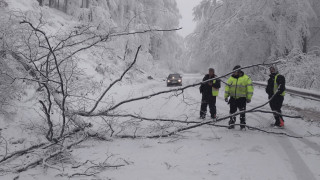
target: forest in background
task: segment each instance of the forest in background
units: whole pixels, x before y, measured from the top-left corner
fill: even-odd
[[[279,65],[282,73],[287,77],[288,84],[297,87],[309,89],[318,89],[320,86],[319,80],[320,75],[317,69],[320,63],[319,53],[320,49],[318,40],[320,36],[319,19],[319,1],[315,0],[226,0],[219,1],[217,0],[203,0],[198,6],[194,8],[194,16],[197,23],[196,30],[186,38],[186,43],[188,48],[187,52],[184,56],[188,66],[188,70],[196,72],[199,69],[205,68],[209,65],[215,67],[220,74],[230,71],[235,65],[240,64],[241,66],[259,63],[270,62],[281,59],[285,59],[285,63]],[[248,73],[255,76],[255,80],[265,80],[267,77],[268,69],[255,68]]]

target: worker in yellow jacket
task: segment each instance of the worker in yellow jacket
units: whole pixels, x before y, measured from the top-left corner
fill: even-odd
[[[246,110],[246,104],[251,102],[251,101],[253,94],[253,90],[254,92],[252,81],[250,77],[246,75],[245,75],[243,71],[241,71],[241,66],[238,65],[233,68],[234,72],[230,78],[228,79],[227,84],[225,87],[225,101],[229,103],[230,105],[230,114],[232,114],[236,113],[238,108],[241,112]],[[246,128],[246,122],[245,113],[241,113],[243,114],[240,114],[240,126],[241,130]],[[234,129],[235,127],[234,125],[236,121],[236,116],[231,116],[233,117],[230,117],[229,125],[229,129]]]

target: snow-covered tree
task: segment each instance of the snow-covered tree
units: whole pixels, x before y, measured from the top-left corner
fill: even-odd
[[[162,29],[175,28],[179,26],[179,20],[181,17],[175,0],[44,0],[46,5],[64,11],[80,20],[99,24],[101,28],[107,31],[115,31],[119,32],[146,29],[152,28],[157,29]],[[171,68],[175,67],[176,60],[178,60],[183,50],[183,39],[175,32],[165,32],[161,33],[155,33],[146,35],[138,36],[130,39],[129,46],[130,49],[130,44],[137,44],[134,42],[143,42],[145,46],[148,46],[148,50],[154,60],[160,60],[160,63]],[[128,43],[125,40],[123,44]]]
[[[189,69],[193,70],[206,67],[210,65],[214,66],[220,72],[231,70],[233,66],[237,64],[244,65],[263,62],[271,59],[272,60],[282,57],[294,52],[296,53],[304,51],[306,39],[309,35],[309,27],[308,20],[314,17],[314,13],[309,0],[236,0],[203,0],[194,10],[195,19],[198,23],[195,32],[188,37],[189,54],[190,58],[189,63]]]
[[[309,21],[310,29],[310,36],[308,39],[308,51],[315,52],[319,54],[320,52],[320,15],[320,1],[318,0],[310,0],[312,6],[314,11],[315,11],[317,18],[312,19]]]
[[[0,22],[1,26],[0,27],[0,114],[6,114],[11,111],[14,103],[13,101],[19,99],[24,92],[24,88],[25,84],[17,81],[15,77],[19,76],[23,77],[25,74],[21,70],[21,66],[16,61],[12,61],[8,57],[6,51],[11,50],[12,46],[16,45],[19,46],[16,42],[15,36],[19,31],[11,22],[9,16],[3,7],[7,7],[7,3],[0,1],[0,18],[1,16]]]

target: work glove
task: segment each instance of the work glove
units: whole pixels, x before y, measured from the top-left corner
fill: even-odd
[[[225,98],[225,102],[229,103],[227,102],[229,102],[228,98]]]
[[[251,103],[251,100],[247,99],[247,103]]]
[[[276,93],[276,96],[280,96],[282,92],[281,93],[279,89]]]

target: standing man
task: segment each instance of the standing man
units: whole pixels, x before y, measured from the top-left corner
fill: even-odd
[[[252,81],[250,77],[244,74],[244,72],[240,70],[241,66],[238,65],[233,68],[233,71],[235,71],[229,79],[228,78],[227,84],[225,87],[225,101],[229,103],[230,105],[230,114],[234,114],[237,110],[238,108],[241,112],[242,111],[246,110],[246,104],[251,102],[251,101],[253,94],[253,86]],[[243,114],[240,114],[240,126],[241,130],[245,128],[246,122],[246,120],[245,113],[241,113]],[[235,127],[234,125],[236,121],[236,117],[234,117],[236,116],[230,117],[229,125],[229,129],[234,129]],[[228,99],[230,95],[230,100],[228,100]]]
[[[281,109],[283,104],[285,93],[285,77],[279,74],[278,69],[275,65],[270,67],[270,76],[266,89],[266,93],[268,94],[268,98],[271,99],[273,96],[273,98],[269,103],[272,110],[273,111],[274,111],[281,114]],[[278,127],[283,128],[284,126],[284,121],[282,116],[278,114],[274,113],[275,122],[274,127]]]
[[[215,119],[216,117],[216,96],[217,98],[219,91],[220,86],[221,88],[221,83],[220,79],[215,79],[217,80],[214,80],[202,83],[200,87],[200,92],[202,95],[201,107],[200,114],[200,118],[205,120],[207,109],[208,104],[209,106],[211,116],[211,118]],[[205,75],[205,76],[202,81],[206,81],[210,79],[216,78],[215,72],[213,68],[210,68],[209,70],[209,74]]]

